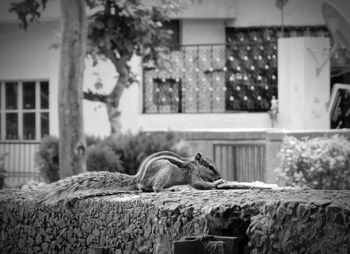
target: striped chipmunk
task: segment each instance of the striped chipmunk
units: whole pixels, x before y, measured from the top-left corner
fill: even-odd
[[[63,199],[69,196],[82,196],[84,197],[132,191],[158,192],[164,189],[177,185],[189,185],[196,189],[204,190],[213,189],[224,182],[221,177],[214,163],[200,153],[188,158],[181,157],[173,152],[167,151],[161,151],[153,154],[147,157],[141,164],[136,175],[129,175],[117,172],[88,172],[69,177],[47,185],[48,192],[44,199]]]

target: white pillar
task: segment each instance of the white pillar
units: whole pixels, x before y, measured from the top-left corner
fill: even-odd
[[[319,73],[317,71],[326,59],[329,51],[329,38],[304,37],[298,37],[294,38],[282,38],[278,40],[278,90],[279,112],[277,119],[276,127],[287,129],[330,129],[330,119],[326,108],[330,98],[330,64],[328,60],[327,62]]]

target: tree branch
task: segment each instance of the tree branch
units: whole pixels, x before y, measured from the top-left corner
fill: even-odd
[[[106,95],[100,94],[93,92],[89,89],[86,91],[84,91],[84,99],[91,101],[99,102],[103,103],[107,103],[107,100],[108,96]]]
[[[118,59],[113,51],[113,50],[110,49],[106,47],[105,46],[103,50],[100,49],[100,51],[104,53],[107,58],[111,60],[110,61],[114,64],[113,65],[116,67],[118,63]]]

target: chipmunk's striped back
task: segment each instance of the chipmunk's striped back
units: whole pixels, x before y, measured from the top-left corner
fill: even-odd
[[[196,156],[186,158],[169,151],[163,151],[151,155],[142,162],[139,168],[138,172],[135,176],[139,190],[146,191],[157,191],[175,185],[188,184],[195,185],[194,181],[200,182],[200,188],[210,188],[210,184],[202,183],[204,182],[211,183],[222,178],[216,169],[215,165],[208,159],[197,152]]]
[[[156,161],[159,160],[166,160],[175,165],[179,167],[184,167],[185,165],[191,158],[185,158],[180,156],[173,152],[167,151],[162,151],[153,154],[147,157],[141,164],[138,169],[138,173],[134,176],[138,178],[138,179],[142,179],[144,178],[148,168]]]

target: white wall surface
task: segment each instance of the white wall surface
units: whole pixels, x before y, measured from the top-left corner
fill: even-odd
[[[138,117],[138,125],[142,131],[165,131],[169,130],[178,131],[190,131],[211,130],[213,131],[218,130],[233,130],[252,129],[271,128],[271,122],[267,113],[232,113],[210,114],[194,114],[187,113],[183,114],[143,114]]]
[[[317,70],[326,59],[327,55],[326,53],[329,49],[329,38],[322,38],[301,37],[297,38],[283,38],[278,40],[278,56],[279,62],[278,81],[279,112],[276,125],[280,128],[291,129],[329,129],[330,125],[329,114],[327,110],[327,106],[330,98],[330,66],[328,60],[321,72],[317,74]]]
[[[187,45],[188,44],[208,44],[225,43],[225,21],[223,20],[212,19],[208,20],[202,19],[186,19],[182,21],[182,26],[180,38],[181,38],[181,44]]]
[[[346,0],[289,0],[284,8],[284,25],[316,25],[325,24],[322,14],[321,7],[324,2],[329,2],[335,4],[349,20],[350,14],[350,1]],[[228,25],[233,26],[242,27],[257,26],[277,26],[281,25],[281,13],[280,9],[276,7],[276,0],[237,0],[237,6],[236,19]]]
[[[31,26],[25,31],[19,29],[17,24],[4,24],[0,26],[0,80],[19,80],[42,79],[49,80],[50,98],[50,133],[57,135],[58,131],[57,110],[58,79],[59,63],[59,51],[54,49],[49,48],[54,41],[55,36],[60,29],[58,22],[45,22]]]
[[[189,18],[194,19],[204,19],[202,18],[211,19],[218,19],[216,18],[225,19],[231,19],[235,18],[237,11],[237,0],[192,0],[188,2],[190,3],[183,12],[178,14],[175,18],[185,19]]]

